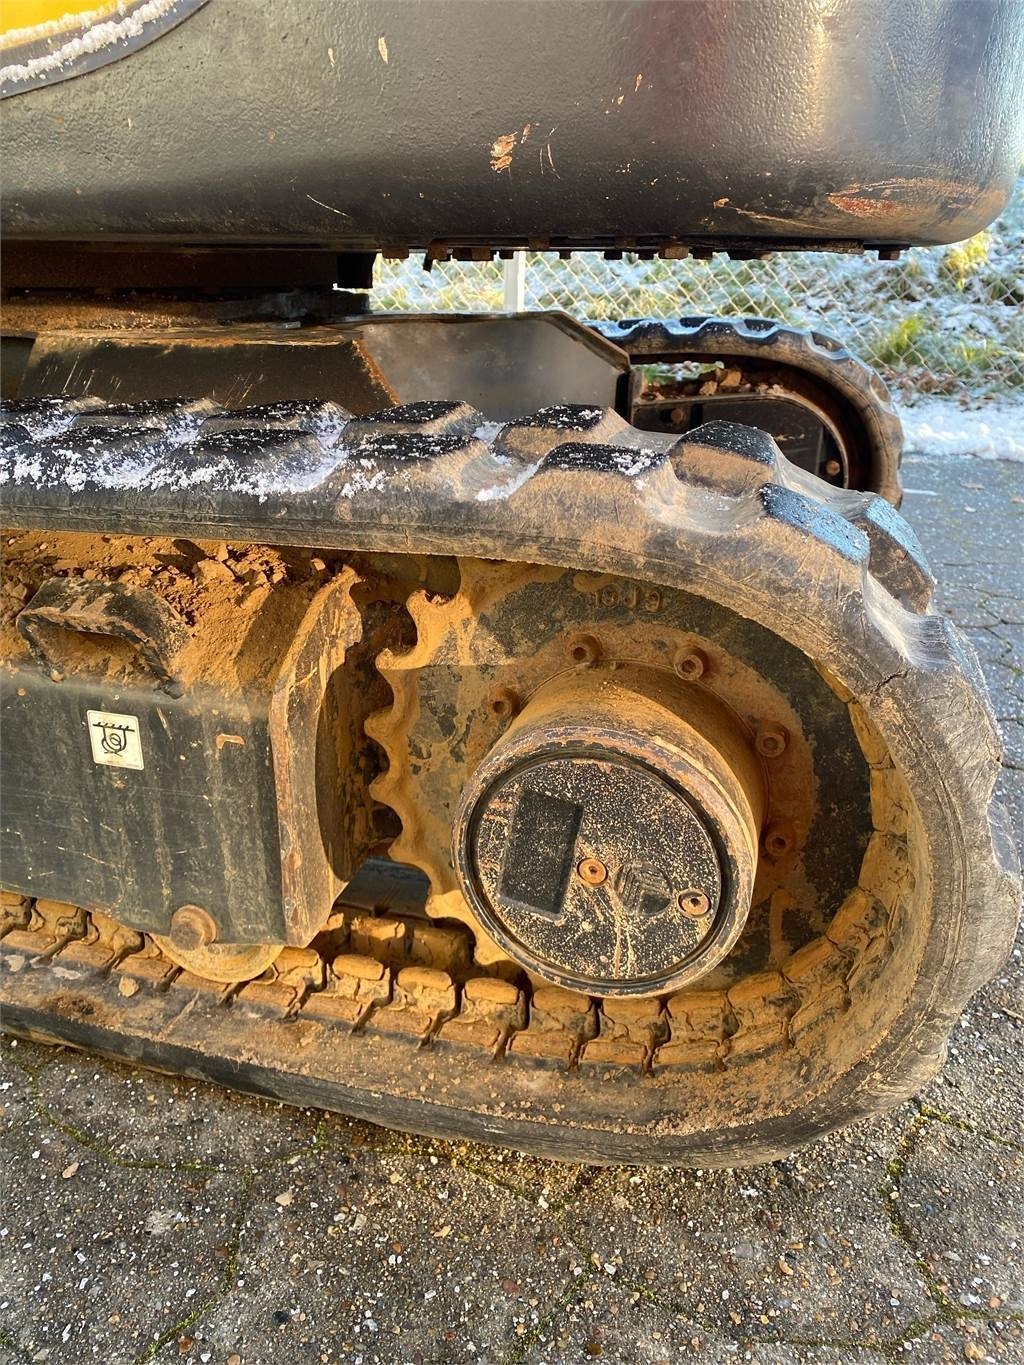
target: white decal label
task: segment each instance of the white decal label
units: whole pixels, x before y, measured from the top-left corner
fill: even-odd
[[[144,767],[138,717],[90,710],[86,712],[93,759],[96,764],[140,770]]]

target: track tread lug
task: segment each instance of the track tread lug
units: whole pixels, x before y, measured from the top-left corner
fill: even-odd
[[[203,420],[199,430],[201,438],[212,432],[239,429],[265,431],[277,430],[303,432],[316,437],[327,445],[335,444],[346,427],[352,420],[352,413],[333,401],[293,400],[224,410],[212,414]]]
[[[573,404],[552,405],[506,423],[494,437],[493,448],[498,455],[513,456],[528,462],[541,459],[562,444],[628,444],[639,435],[611,408]]]
[[[359,444],[378,437],[386,439],[400,435],[444,436],[470,438],[484,423],[483,415],[467,402],[459,400],[420,400],[351,419],[346,431],[346,441]]]
[[[781,484],[765,483],[758,492],[767,518],[804,539],[812,539],[820,549],[832,554],[835,560],[848,566],[847,578],[855,587],[860,585],[863,573],[869,565],[870,543],[865,532],[852,524],[840,513],[826,503],[819,503],[802,493]]]
[[[667,452],[658,448],[642,450],[602,443],[590,444],[573,441],[557,445],[544,456],[538,473],[542,474],[549,471],[579,472],[602,475],[613,475],[629,480],[665,465],[668,460]]]
[[[356,468],[361,467],[369,473],[396,471],[408,466],[428,466],[431,462],[456,455],[470,453],[474,438],[455,432],[434,434],[417,430],[382,430],[368,433],[360,440],[355,433],[346,432],[345,447]]]
[[[883,583],[889,593],[911,610],[921,612],[927,610],[937,585],[920,542],[910,526],[886,500],[876,496],[868,498],[863,506],[849,517],[851,523],[866,534],[870,542],[869,571]]]
[[[102,409],[106,406],[101,400],[93,398],[72,399],[60,397],[9,399],[0,408],[0,428],[8,439],[42,440],[65,432],[81,415]]]
[[[90,407],[77,415],[71,425],[74,430],[100,430],[159,431],[179,444],[192,437],[203,422],[219,413],[220,405],[208,399],[182,401],[167,399],[125,404],[103,404],[96,408]]]
[[[671,447],[669,455],[678,476],[688,482],[699,483],[730,494],[742,494],[778,480],[783,457],[771,436],[757,428],[737,423],[715,420],[697,427]]]

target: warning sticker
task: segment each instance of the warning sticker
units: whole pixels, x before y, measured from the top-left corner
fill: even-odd
[[[86,714],[94,763],[115,767],[142,770],[144,766],[138,718],[135,716],[89,710]]]

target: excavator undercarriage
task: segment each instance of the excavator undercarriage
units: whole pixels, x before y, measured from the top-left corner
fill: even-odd
[[[958,1013],[1009,952],[1021,890],[1018,856],[994,791],[1000,748],[975,655],[933,603],[933,580],[900,506],[901,426],[883,382],[828,334],[829,288],[813,289],[806,331],[766,317],[696,317],[690,261],[741,261],[752,308],[789,318],[794,300],[765,288],[757,263],[775,250],[879,256],[966,240],[1000,215],[1018,175],[1024,9],[1011,3],[748,0],[521,0],[515,5],[395,0],[23,1],[0,30],[3,273],[0,885],[0,1028],[419,1132],[476,1138],[574,1160],[720,1165],[755,1162],[908,1095],[936,1070]],[[602,251],[622,277],[644,260],[670,317],[593,322],[521,310],[509,270],[506,315],[397,315],[368,308],[376,257],[438,263]],[[898,283],[927,310],[928,275],[863,284],[865,315]]]
[[[713,420],[682,436],[641,431],[608,408],[560,404],[498,424],[458,401],[416,402],[357,417],[330,403],[290,402],[227,412],[210,401],[123,404],[24,397],[5,409],[6,567],[3,606],[5,771],[2,1011],[5,1027],[418,1131],[470,1135],[572,1159],[713,1163],[756,1161],[912,1091],[936,1066],[957,1011],[1006,954],[1016,916],[1013,846],[992,793],[999,749],[974,656],[931,603],[933,582],[910,529],[879,495],[831,485],[786,460],[766,432]],[[382,872],[385,852],[401,874],[396,887]]]

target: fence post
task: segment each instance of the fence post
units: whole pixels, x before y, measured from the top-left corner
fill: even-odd
[[[503,306],[505,312],[516,313],[525,311],[525,282],[526,252],[515,252],[510,258],[503,261]]]

